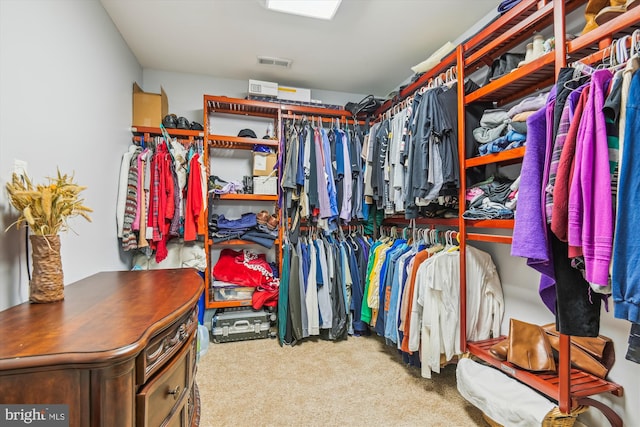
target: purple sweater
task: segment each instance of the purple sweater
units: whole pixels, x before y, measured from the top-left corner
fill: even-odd
[[[539,293],[544,303],[555,314],[555,282],[553,265],[547,237],[546,224],[543,209],[543,191],[544,173],[549,142],[547,138],[547,107],[545,106],[527,118],[528,129],[526,150],[521,169],[518,202],[511,249],[511,255],[528,258],[527,264],[541,274]],[[555,99],[555,86],[549,95],[548,103],[553,103]]]
[[[608,285],[609,267],[611,259],[613,235],[613,215],[608,148],[605,119],[602,109],[605,103],[607,89],[613,74],[608,70],[597,70],[592,77],[590,87],[590,95],[586,103],[579,129],[575,154],[573,179],[570,184],[568,214],[568,245],[582,247],[585,263],[585,277],[587,281],[604,286]]]

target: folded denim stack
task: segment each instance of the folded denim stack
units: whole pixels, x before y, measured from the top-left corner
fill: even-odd
[[[492,177],[488,180],[471,187],[467,190],[466,197],[468,204],[468,209],[463,214],[463,218],[468,219],[510,219],[514,217],[514,210],[507,207],[507,203],[515,209],[515,203],[514,198],[516,198],[519,179],[513,181],[502,178],[497,179]]]
[[[250,241],[261,245],[267,248],[271,248],[278,236],[278,218],[275,214],[271,215],[266,211],[262,211],[258,214],[252,213],[246,213],[237,219],[229,219],[222,215],[211,214],[209,218],[209,230],[211,239],[215,243],[220,243],[235,239],[240,239]]]
[[[234,239],[240,239],[242,235],[257,226],[256,214],[252,213],[246,213],[237,219],[228,219],[223,214],[219,215],[211,214],[209,220],[209,233],[214,243],[219,243]]]

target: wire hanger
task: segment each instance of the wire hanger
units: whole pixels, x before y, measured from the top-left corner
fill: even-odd
[[[455,231],[451,230],[450,231],[450,242],[451,246],[448,251],[451,252],[453,252],[459,250],[459,245],[456,245],[453,243],[454,235],[455,234],[459,244],[459,233]]]
[[[631,42],[631,36],[627,35],[619,39],[616,48],[616,62],[619,64],[626,64],[626,63],[630,57],[629,53],[627,50],[627,42]],[[634,43],[630,43],[631,47]]]
[[[638,55],[640,51],[640,29],[635,29],[631,36],[630,57],[632,58]]]

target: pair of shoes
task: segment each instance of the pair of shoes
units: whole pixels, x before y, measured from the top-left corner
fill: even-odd
[[[268,211],[264,210],[262,210],[256,215],[257,223],[261,225],[267,225],[268,220],[270,219],[270,215]]]
[[[595,23],[599,26],[604,24],[616,18],[626,11],[630,10],[639,5],[640,5],[640,1],[632,0],[613,0],[611,2],[611,6],[605,7],[599,11],[595,18]]]
[[[525,59],[519,63],[518,62],[518,67],[522,66],[542,56],[546,53],[544,45],[545,41],[542,35],[538,34],[533,37],[532,42],[526,45]]]
[[[542,372],[547,371],[556,372],[555,362],[550,344],[546,333],[540,326],[517,320],[512,318],[510,322],[509,337],[503,341],[499,342],[490,348],[490,353],[496,358],[500,360],[506,360],[514,365],[526,370],[537,372]]]
[[[515,365],[527,370],[536,371],[556,371],[555,360],[559,354],[560,346],[559,332],[555,328],[555,323],[540,326],[526,323],[515,319],[511,319],[509,337],[493,345],[489,350],[492,356],[499,360],[506,360]],[[612,339],[600,335],[596,337],[570,337],[570,348],[571,365],[600,378],[604,379],[615,361],[615,356]]]
[[[277,229],[278,227],[279,220],[276,214],[274,214],[270,216],[267,221],[267,228],[272,231]]]
[[[586,5],[584,14],[586,23],[581,33],[583,35],[592,30],[598,27],[598,25],[595,20],[595,18],[602,9],[606,7],[613,6],[617,6],[621,3],[625,3],[626,0],[589,0]]]

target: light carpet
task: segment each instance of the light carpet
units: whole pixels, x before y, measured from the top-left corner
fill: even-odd
[[[200,426],[372,426],[486,426],[480,411],[460,396],[456,388],[455,365],[448,365],[430,379],[421,378],[419,368],[407,366],[393,347],[388,346],[378,337],[351,337],[344,341],[305,340],[293,346],[280,347],[276,340],[268,339],[215,344],[211,342],[206,353],[200,360],[196,377],[201,396],[201,413]]]

